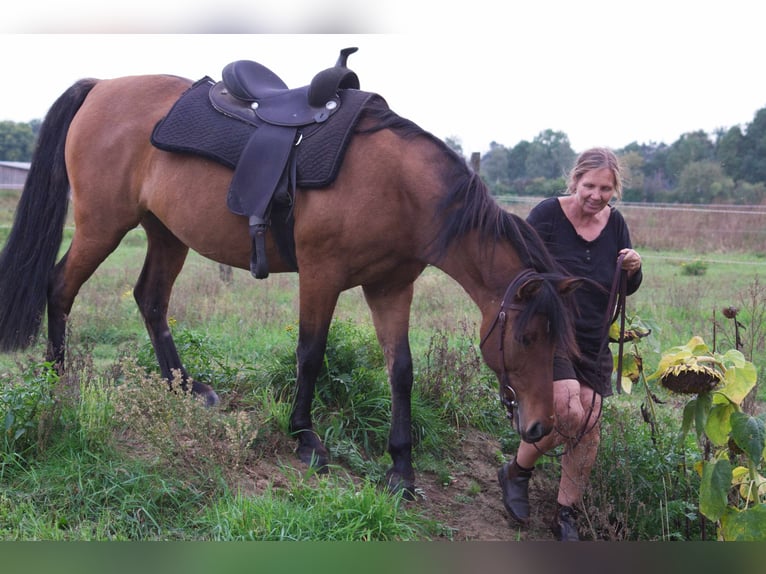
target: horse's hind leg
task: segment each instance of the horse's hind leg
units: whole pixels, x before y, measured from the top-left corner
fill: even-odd
[[[378,339],[384,352],[392,395],[391,418],[388,447],[393,463],[386,476],[388,488],[394,491],[404,491],[405,495],[412,497],[414,490],[414,472],[412,464],[411,395],[413,380],[413,368],[409,337],[409,319],[414,287],[410,283],[399,288],[364,286],[363,290],[372,315]]]
[[[59,371],[64,369],[66,346],[66,322],[76,297],[80,289],[98,267],[119,244],[125,232],[101,233],[86,236],[86,232],[76,227],[69,250],[55,266],[49,280],[47,299],[48,335],[47,360],[53,362]]]
[[[177,277],[183,267],[189,248],[175,237],[153,214],[149,213],[141,222],[147,233],[148,244],[147,253],[141,273],[134,289],[134,296],[144,321],[158,360],[162,376],[171,381],[175,371],[179,371],[185,385],[191,379],[182,364],[167,321],[167,312],[172,288]],[[192,392],[203,397],[210,406],[217,404],[219,400],[215,392],[207,385],[192,380]]]

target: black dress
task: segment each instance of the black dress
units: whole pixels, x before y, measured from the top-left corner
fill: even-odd
[[[611,205],[607,224],[596,239],[589,242],[579,235],[565,214],[557,197],[552,197],[542,201],[530,211],[527,220],[537,231],[553,256],[570,274],[595,281],[604,287],[604,292],[586,283],[574,292],[577,310],[575,318],[576,336],[582,355],[582,360],[573,365],[579,382],[589,386],[604,397],[612,394],[611,375],[613,359],[609,350],[601,354],[603,330],[603,323],[608,312],[609,295],[620,250],[632,247],[629,231],[622,214]],[[640,287],[643,272],[639,270],[628,279],[627,293],[632,294]]]

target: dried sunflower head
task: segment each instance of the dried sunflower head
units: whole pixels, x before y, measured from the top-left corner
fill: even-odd
[[[708,366],[695,363],[674,365],[667,368],[660,377],[661,384],[667,389],[674,392],[682,394],[698,394],[711,391],[723,381],[723,376],[716,370]]]

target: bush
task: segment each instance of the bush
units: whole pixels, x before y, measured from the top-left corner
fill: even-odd
[[[52,363],[43,362],[30,365],[22,375],[22,380],[14,380],[5,373],[0,380],[0,416],[3,423],[3,435],[2,450],[3,454],[22,453],[36,446],[43,448],[55,420],[56,403],[53,393],[54,386],[58,383],[59,377]]]
[[[696,260],[691,262],[685,262],[681,264],[682,274],[689,276],[701,276],[705,274],[707,270],[707,263],[700,260]]]

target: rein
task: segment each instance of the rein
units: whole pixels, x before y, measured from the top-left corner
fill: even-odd
[[[625,257],[624,253],[619,255],[613,280],[610,292],[609,301],[603,327],[601,352],[603,352],[608,348],[609,340],[609,332],[611,324],[620,318],[620,329],[618,339],[618,364],[616,374],[616,384],[618,393],[622,393],[622,388],[621,381],[622,375],[623,353],[626,313],[627,285],[627,271],[622,268],[622,264]]]
[[[499,326],[500,332],[498,350],[500,354],[502,364],[500,401],[506,409],[508,417],[513,424],[514,410],[518,405],[516,398],[516,393],[510,383],[504,355],[504,338],[507,321],[507,310],[520,310],[524,309],[524,304],[515,301],[517,292],[524,283],[530,279],[539,275],[534,269],[528,268],[520,272],[508,286],[501,302],[498,314],[490,327],[481,339],[479,347],[481,348],[495,328]],[[510,391],[511,398],[506,397],[502,390]]]

